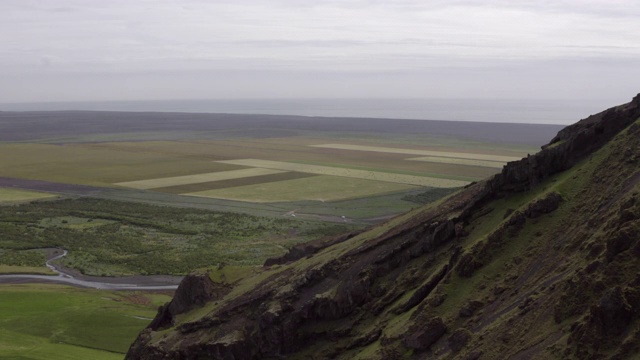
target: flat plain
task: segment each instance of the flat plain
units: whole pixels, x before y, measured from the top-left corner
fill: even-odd
[[[190,206],[193,196],[201,196],[213,209],[218,203],[222,208],[264,215],[262,203],[275,205],[265,213],[286,214],[292,211],[326,216],[333,207],[330,203],[340,201],[340,207],[350,210],[340,215],[362,219],[376,218],[387,215],[379,208],[368,212],[343,203],[371,197],[383,197],[396,193],[389,207],[395,213],[408,210],[417,204],[400,199],[419,190],[426,192],[443,187],[460,187],[498,172],[504,163],[532,153],[558,130],[560,126],[404,120],[213,114],[95,112],[0,112],[0,177],[89,186],[110,191],[102,191],[103,196],[121,199],[135,196],[130,190],[140,190],[135,195],[152,202]],[[361,184],[359,191],[342,189],[343,185],[357,183]],[[25,190],[43,190],[24,182]],[[314,176],[322,176],[322,187]],[[79,193],[60,190],[61,194]]]
[[[0,203],[11,203],[16,202],[31,201],[35,200],[55,198],[57,196],[55,195],[43,192],[23,190],[18,189],[6,188],[0,188]]]
[[[232,187],[223,189],[209,190],[191,193],[187,195],[246,201],[259,202],[279,202],[308,200],[322,202],[363,198],[367,196],[398,192],[417,188],[413,186],[395,182],[369,180],[360,178],[335,176],[321,176],[323,175],[291,180]]]

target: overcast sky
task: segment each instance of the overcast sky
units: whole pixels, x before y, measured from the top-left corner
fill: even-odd
[[[166,99],[265,98],[578,98],[625,102],[640,90],[640,0],[556,1],[344,0],[203,1],[191,0],[0,0],[0,102]]]

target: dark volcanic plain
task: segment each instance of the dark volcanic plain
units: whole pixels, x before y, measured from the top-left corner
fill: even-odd
[[[360,132],[409,134],[427,133],[433,136],[453,137],[477,141],[520,144],[538,146],[554,136],[563,126],[542,124],[490,123],[423,120],[408,120],[369,118],[313,117],[276,115],[253,115],[188,113],[122,112],[70,111],[28,112],[0,112],[0,141],[20,141],[90,134],[109,134],[147,132],[186,132],[191,131],[208,132],[244,129],[243,133],[248,134],[247,129],[256,129],[252,135],[257,138],[287,136],[296,131],[326,131],[347,133],[356,131]]]

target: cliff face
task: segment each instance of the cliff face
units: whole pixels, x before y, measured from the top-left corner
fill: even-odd
[[[630,358],[640,352],[640,198],[640,96],[631,102],[592,116],[561,131],[541,152],[505,166],[501,174],[469,187],[440,202],[418,209],[360,234],[351,234],[314,243],[224,286],[201,274],[186,278],[171,304],[161,308],[155,321],[141,333],[127,355],[127,359],[208,359],[323,358],[360,359],[429,358],[455,359],[538,358]]]

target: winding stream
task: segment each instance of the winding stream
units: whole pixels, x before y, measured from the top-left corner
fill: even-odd
[[[53,264],[53,261],[62,258],[68,254],[67,250],[63,250],[63,253],[52,258],[46,261],[46,266],[58,275],[13,274],[0,275],[0,283],[9,283],[22,280],[30,282],[55,282],[68,284],[82,287],[106,290],[174,290],[179,286],[176,284],[167,284],[167,281],[163,281],[153,280],[153,277],[144,277],[140,276],[136,277],[106,278],[83,276],[83,280],[64,272]],[[121,283],[121,281],[129,281],[132,283]],[[112,282],[105,281],[107,279],[111,280]]]

